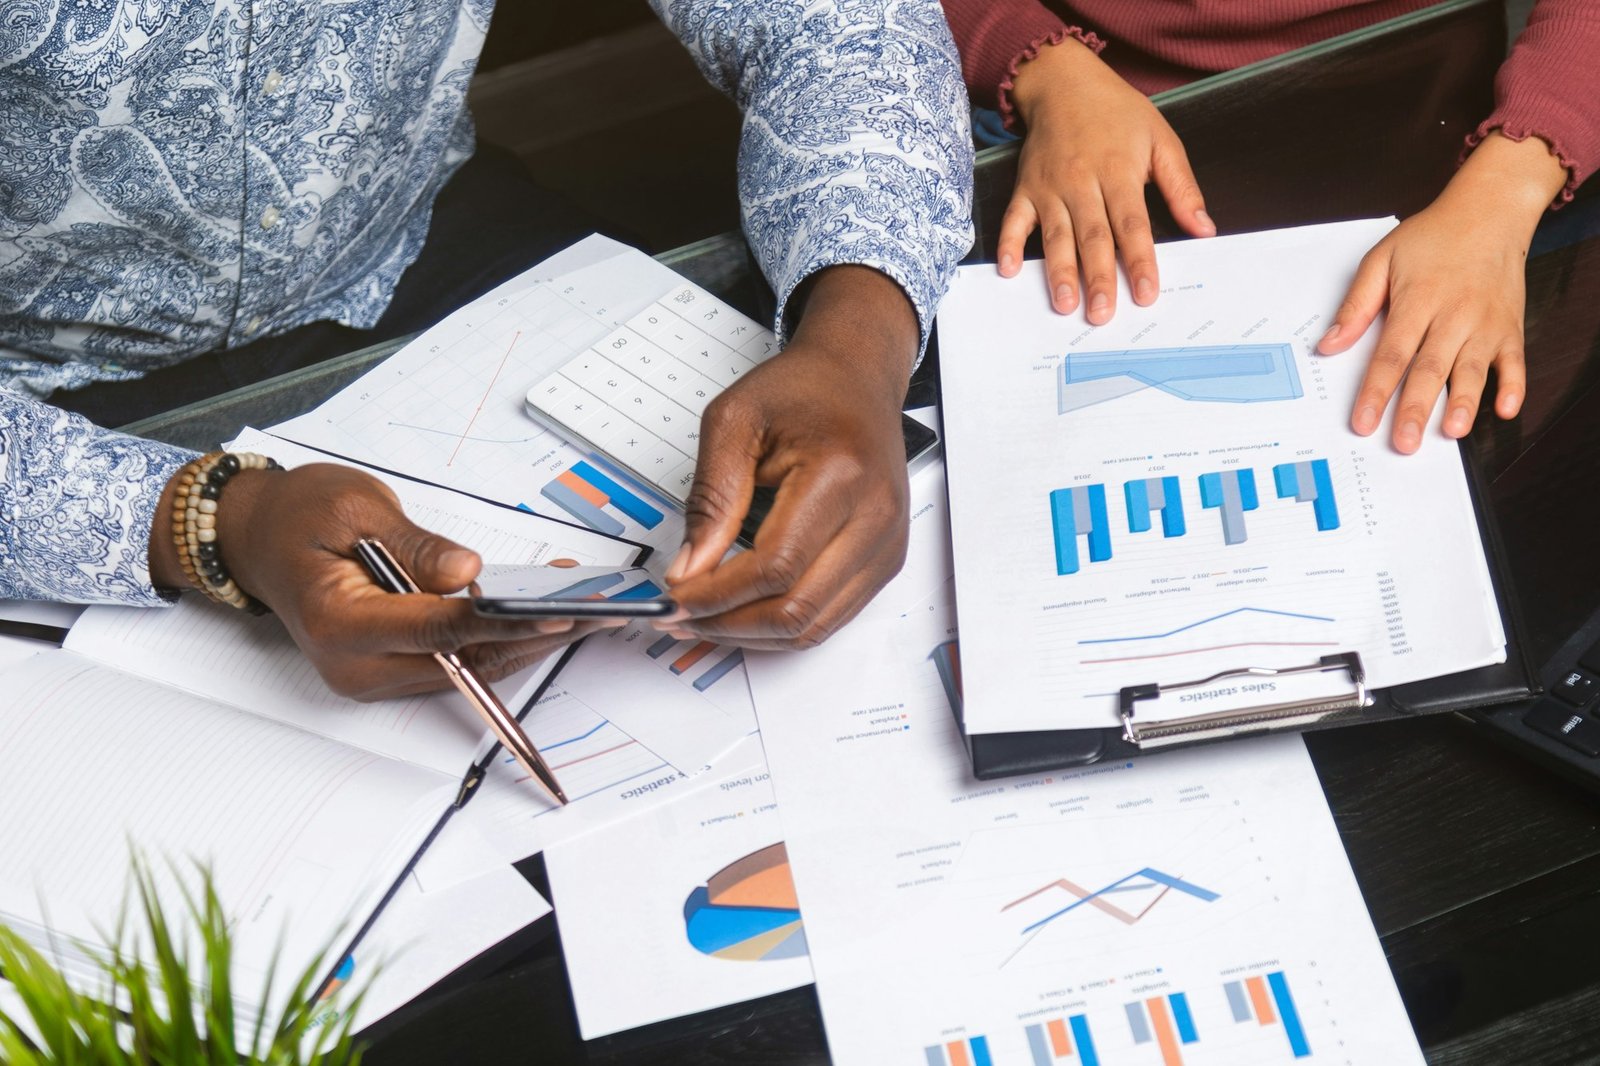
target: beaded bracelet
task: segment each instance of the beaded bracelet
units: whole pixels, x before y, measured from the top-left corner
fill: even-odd
[[[220,545],[217,538],[216,517],[223,489],[229,480],[242,469],[283,469],[275,460],[255,453],[227,453],[218,451],[209,453],[189,462],[178,475],[172,522],[172,531],[180,565],[189,581],[213,601],[258,614],[267,612],[265,606],[241,590],[228,574],[222,562]]]

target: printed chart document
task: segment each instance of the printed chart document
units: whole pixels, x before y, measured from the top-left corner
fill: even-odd
[[[1349,352],[1332,358],[1314,355],[1363,253],[1393,225],[1390,219],[1167,244],[1158,249],[1163,290],[1153,307],[1126,304],[1101,328],[1048,308],[1038,262],[1008,281],[985,265],[962,268],[939,315],[957,595],[962,623],[967,729],[977,733],[1116,726],[1116,693],[1125,685],[1194,681],[1239,666],[1296,667],[1336,652],[1359,651],[1372,687],[1384,687],[1504,661],[1505,641],[1458,447],[1439,432],[1442,399],[1418,455],[1394,453],[1387,424],[1367,439],[1348,430],[1348,417],[1382,322]],[[1210,702],[1151,704],[1152,718],[1275,702],[1236,683],[1200,693]],[[1342,673],[1326,681],[1348,691]]]
[[[635,249],[595,235],[455,312],[313,411],[271,429],[277,436],[511,506],[519,506],[648,545],[655,551],[650,566],[664,568],[683,542],[683,516],[656,491],[530,420],[523,408],[529,387],[686,283],[682,277]],[[643,686],[658,709],[670,701],[675,717],[700,715],[715,728],[727,730],[724,750],[755,728],[742,650],[699,640],[673,641],[643,623],[586,642],[563,673],[572,693],[609,713],[623,714]]]
[[[865,618],[805,655],[753,655],[751,674],[833,1060],[839,1066],[1265,1066],[1302,1060],[1354,1066],[1402,1066],[1423,1062],[1300,738],[1271,738],[1000,782],[972,781],[946,695],[954,630],[947,596],[938,595],[899,618]]]
[[[648,810],[546,850],[553,900],[560,909],[562,941],[582,1035],[588,1039],[809,984],[812,979],[803,929],[768,773],[763,764],[695,789]]]

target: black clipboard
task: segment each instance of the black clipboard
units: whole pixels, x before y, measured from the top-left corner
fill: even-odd
[[[1330,655],[1281,672],[1341,672],[1351,681],[1346,695],[1292,704],[1267,704],[1226,712],[1144,723],[1139,720],[1139,704],[1157,695],[1163,688],[1131,677],[1121,693],[1120,722],[1103,728],[971,734],[966,731],[959,691],[959,662],[940,662],[953,712],[966,744],[976,778],[986,779],[1032,774],[1270,733],[1307,731],[1454,711],[1475,710],[1523,700],[1540,692],[1537,673],[1527,656],[1503,545],[1471,443],[1459,445],[1506,639],[1505,662],[1381,690],[1368,689],[1359,655],[1352,651]],[[1166,692],[1221,679],[1220,675],[1165,685]],[[1226,675],[1268,673],[1244,662]]]

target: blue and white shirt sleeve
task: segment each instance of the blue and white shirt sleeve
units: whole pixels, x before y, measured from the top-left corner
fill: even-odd
[[[193,454],[180,449],[103,430],[79,416],[0,388],[0,598],[151,605],[168,602],[153,588],[148,562],[149,538],[160,494],[169,479]]]
[[[900,284],[916,308],[925,345],[940,300],[958,262],[971,246],[972,149],[967,100],[957,52],[937,0],[651,0],[662,20],[681,37],[710,82],[733,97],[744,114],[739,161],[739,187],[746,234],[778,298],[778,332],[783,333],[786,306],[797,285],[821,268],[854,263],[879,269]]]

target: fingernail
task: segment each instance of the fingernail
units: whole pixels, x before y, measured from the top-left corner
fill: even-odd
[[[556,568],[571,568],[581,565],[577,560],[569,558],[559,558],[548,560],[544,565]]]
[[[553,635],[569,631],[574,627],[574,619],[548,619],[539,621],[536,628],[541,634]]]
[[[672,629],[667,632],[677,640],[686,640],[694,638],[694,634],[686,630],[680,629]]]
[[[1148,303],[1155,298],[1156,287],[1149,278],[1141,278],[1136,282],[1135,291],[1137,301],[1144,305]]]
[[[1342,325],[1336,321],[1322,337],[1319,342],[1319,346],[1329,343],[1336,339],[1342,329]]]
[[[1421,430],[1417,423],[1408,421],[1401,425],[1396,434],[1395,441],[1397,448],[1404,452],[1410,452],[1414,450],[1420,445],[1421,437]]]
[[[623,618],[613,618],[609,619],[604,619],[600,621],[600,629],[611,629],[620,628],[628,624],[629,619]]]
[[[1063,284],[1058,286],[1055,291],[1055,304],[1058,311],[1064,313],[1070,312],[1074,308],[1073,288],[1069,285]]]
[[[1089,312],[1091,320],[1104,315],[1109,307],[1109,299],[1107,295],[1103,293],[1097,293],[1092,297]]]
[[[681,580],[686,572],[691,555],[690,545],[685,542],[680,548],[664,575],[665,580],[669,583],[675,583]]]
[[[1519,410],[1522,399],[1520,395],[1512,393],[1501,397],[1498,404],[1498,411],[1502,418],[1510,418],[1515,416]]]
[[[1015,268],[1016,262],[1015,257],[1008,253],[1000,256],[998,264],[999,271],[1004,275],[1008,276]]]
[[[1364,406],[1357,411],[1353,420],[1353,428],[1359,434],[1365,436],[1370,434],[1376,429],[1378,421],[1378,412],[1374,407]]]
[[[1469,411],[1464,408],[1458,408],[1450,412],[1446,422],[1445,429],[1449,435],[1457,437],[1464,436],[1470,428],[1472,419]]]
[[[474,558],[474,553],[463,549],[453,548],[441,553],[438,557],[437,562],[440,569],[445,571],[452,572],[468,568],[472,565]]]
[[[1200,210],[1195,213],[1195,218],[1201,229],[1205,231],[1209,234],[1215,234],[1216,228],[1214,222],[1205,210]]]

